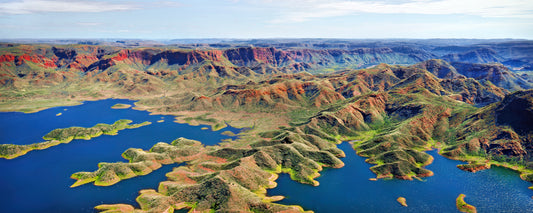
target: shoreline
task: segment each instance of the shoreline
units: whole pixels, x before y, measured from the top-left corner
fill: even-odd
[[[520,168],[520,166],[507,163],[508,162],[499,162],[491,160],[483,159],[481,157],[475,156],[469,156],[462,158],[457,158],[449,157],[444,155],[440,155],[447,159],[459,161],[464,162],[466,162],[466,164],[461,164],[457,165],[458,169],[474,173],[478,171],[486,170],[487,169],[491,169],[492,166],[495,166],[511,170],[512,171],[517,173],[518,175],[522,180],[533,184],[533,182],[533,180],[526,180],[525,177],[526,175],[533,174],[533,170],[532,170],[525,168]],[[476,165],[478,164],[483,164],[483,166],[479,166],[474,169],[476,171],[472,171],[466,170],[459,168],[459,166],[468,165]],[[532,186],[528,188],[532,190],[533,190],[533,185]]]
[[[168,112],[168,113],[152,111],[150,110],[151,108],[149,107],[135,104],[136,102],[134,104],[134,106],[130,108],[134,110],[145,111],[150,112],[150,115],[169,115],[174,116],[177,121],[180,117],[184,117],[184,115],[179,113],[180,112],[172,113]],[[283,198],[277,196],[269,197],[266,196],[266,186],[265,191],[264,198],[270,202],[274,202],[282,200]],[[134,99],[118,98],[105,98],[101,99],[85,100],[76,105],[82,104],[86,101],[97,101],[109,99],[123,99],[133,101],[138,101]],[[353,143],[358,141],[345,141],[352,144],[351,148],[356,152],[356,154],[360,156],[354,148],[353,149]],[[437,154],[452,160],[466,161],[468,160],[464,160],[449,158],[437,152]],[[56,107],[63,107],[61,106],[54,106],[52,107],[44,108],[40,111]],[[423,166],[426,166],[432,163],[433,157],[430,158],[432,159]],[[502,165],[501,167],[507,168],[512,170],[519,171],[509,167]],[[321,174],[317,172],[313,175],[317,175],[313,179]],[[427,177],[433,175],[433,173],[429,174],[431,175],[425,176],[420,177]],[[377,177],[380,178],[386,178],[390,176]],[[272,181],[276,182],[274,181],[280,176],[279,175]],[[195,126],[187,122],[183,122],[193,126]],[[200,124],[202,124],[201,121],[196,121]],[[211,129],[213,131],[217,131],[212,128]],[[362,156],[363,157],[368,159],[368,157]],[[278,187],[277,185],[272,188]],[[290,172],[286,172],[289,174],[290,176]],[[412,181],[412,178],[408,179]],[[414,177],[417,178],[416,174]],[[177,123],[181,123],[179,122],[175,121]],[[310,184],[317,186],[315,184]],[[498,166],[500,165],[495,165]],[[407,176],[410,177],[412,176]],[[402,179],[404,178],[399,178]]]
[[[112,124],[99,123],[92,127],[85,128],[75,126],[71,127],[54,129],[42,137],[42,138],[47,141],[23,145],[11,144],[0,144],[1,151],[0,158],[4,158],[10,160],[27,154],[31,151],[48,149],[48,148],[62,144],[67,144],[75,140],[81,140],[79,139],[88,140],[98,137],[102,135],[116,135],[120,131],[126,129],[133,129],[152,124],[151,122],[146,121],[141,123],[133,124],[131,120],[122,119],[116,121]],[[63,132],[67,131],[68,137],[64,138]],[[86,134],[82,135],[77,135],[81,132]],[[103,128],[113,128],[110,130]],[[95,131],[97,132],[90,132]]]

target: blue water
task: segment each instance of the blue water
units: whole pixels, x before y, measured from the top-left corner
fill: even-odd
[[[446,159],[433,151],[428,152],[435,158],[434,163],[426,167],[435,173],[433,177],[424,178],[423,181],[388,180],[368,181],[375,176],[369,169],[371,165],[364,162],[364,158],[356,155],[354,150],[346,142],[338,146],[347,154],[343,160],[345,167],[338,169],[327,169],[321,172],[322,176],[316,179],[321,183],[317,188],[290,180],[289,174],[282,174],[277,181],[278,187],[268,190],[268,196],[283,195],[287,197],[278,203],[290,205],[300,205],[306,210],[312,210],[319,213],[324,212],[458,212],[455,205],[455,200],[460,193],[466,194],[465,202],[476,206],[478,212],[533,212],[533,190],[527,189],[531,184],[520,179],[517,173],[510,170],[498,167],[474,173],[466,172],[455,167],[463,162]],[[408,207],[402,207],[396,200],[399,196],[406,197]]]
[[[0,212],[94,212],[93,207],[100,204],[125,203],[137,206],[135,199],[141,189],[157,189],[159,182],[166,180],[165,174],[171,171],[176,164],[164,166],[148,175],[122,181],[110,187],[99,187],[89,184],[74,188],[68,187],[76,181],[69,178],[71,174],[80,171],[96,171],[98,162],[109,162],[126,161],[119,156],[129,147],[148,149],[158,142],[170,142],[179,136],[201,141],[207,145],[214,145],[227,138],[232,138],[219,133],[228,130],[237,133],[239,129],[228,127],[223,130],[215,132],[184,124],[176,124],[172,116],[151,115],[147,112],[130,109],[110,109],[115,103],[124,103],[133,105],[134,101],[109,99],[101,101],[88,101],[82,105],[67,107],[58,107],[30,114],[12,112],[8,113],[0,113],[0,143],[29,144],[43,141],[41,137],[53,129],[74,126],[91,127],[98,123],[111,123],[120,119],[130,119],[136,123],[151,121],[151,125],[138,128],[119,131],[119,135],[111,136],[105,135],[89,140],[75,140],[68,144],[62,144],[45,150],[33,151],[24,156],[11,160],[0,159]],[[326,169],[318,179],[320,186],[315,187],[294,182],[285,173],[277,180],[279,187],[268,190],[268,195],[284,195],[288,197],[278,203],[302,205],[304,209],[322,212],[456,212],[455,199],[460,193],[467,194],[466,201],[477,207],[479,212],[533,212],[533,190],[526,189],[530,184],[521,180],[515,172],[501,168],[495,168],[474,173],[465,172],[455,167],[462,162],[445,159],[434,151],[428,152],[436,159],[427,168],[433,171],[436,175],[420,181],[385,180],[373,181],[367,180],[375,176],[369,169],[371,165],[364,162],[364,158],[357,156],[347,142],[338,146],[346,153],[347,157],[342,159],[346,165],[339,169]],[[395,201],[398,196],[406,197],[409,207],[402,207]],[[163,118],[164,123],[158,123]],[[62,116],[55,116],[61,112]]]
[[[112,186],[106,187],[99,187],[89,184],[74,188],[69,188],[76,180],[70,179],[70,175],[79,171],[96,171],[98,162],[109,162],[126,161],[120,156],[129,147],[148,149],[158,142],[165,142],[169,143],[176,138],[181,137],[198,140],[207,145],[214,145],[225,139],[236,139],[219,133],[227,130],[238,133],[239,129],[228,127],[220,131],[201,130],[201,126],[193,126],[175,123],[173,116],[151,115],[147,112],[130,109],[110,109],[115,103],[123,103],[133,105],[133,101],[127,100],[109,99],[100,101],[88,101],[81,105],[66,107],[57,107],[35,113],[27,114],[15,112],[0,113],[0,144],[28,144],[45,141],[41,137],[53,129],[75,126],[91,127],[98,123],[105,123],[110,124],[120,119],[129,119],[137,123],[152,121],[151,125],[133,129],[120,130],[118,134],[113,136],[105,135],[88,140],[74,140],[68,144],[62,144],[43,150],[32,151],[25,155],[11,160],[0,159],[0,212],[94,212],[93,207],[100,204],[126,203],[137,206],[135,199],[138,195],[139,190],[148,188],[157,189],[159,182],[166,180],[165,174],[171,171],[176,164],[164,166],[148,175],[122,181]],[[62,116],[55,116],[61,112]],[[163,119],[162,123],[156,122]]]

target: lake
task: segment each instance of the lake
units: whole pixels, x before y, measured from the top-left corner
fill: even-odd
[[[460,170],[455,166],[464,162],[447,159],[439,155],[436,150],[427,152],[435,158],[434,162],[426,167],[436,174],[431,177],[425,178],[421,181],[415,180],[411,181],[405,180],[387,180],[369,181],[376,176],[369,169],[372,165],[364,162],[365,158],[358,156],[348,143],[344,142],[338,146],[346,153],[346,157],[341,159],[346,165],[341,169],[326,169],[321,172],[322,176],[316,179],[321,184],[317,187],[301,184],[291,180],[288,174],[282,174],[277,181],[278,187],[268,190],[268,196],[283,195],[287,198],[277,203],[292,205],[300,205],[306,210],[312,210],[318,213],[323,212],[458,212],[454,201],[461,192],[466,195],[465,201],[470,204],[476,206],[478,212],[533,212],[533,190],[528,189],[531,184],[520,179],[517,173],[511,170],[497,167],[473,173]],[[406,197],[408,207],[401,206],[396,200],[399,196]]]
[[[43,150],[32,151],[23,156],[10,160],[0,159],[0,185],[2,192],[0,196],[0,212],[94,212],[93,207],[102,204],[125,203],[137,206],[135,199],[141,189],[157,189],[159,182],[166,180],[165,174],[171,171],[176,164],[166,165],[150,174],[122,181],[112,186],[102,187],[87,184],[74,188],[68,187],[76,181],[70,178],[70,174],[80,171],[96,171],[98,162],[108,162],[127,161],[120,156],[125,150],[132,147],[147,150],[158,142],[170,142],[179,137],[183,137],[200,141],[207,145],[214,145],[225,139],[236,139],[220,133],[228,130],[238,134],[239,129],[228,127],[220,131],[202,130],[202,126],[193,126],[175,123],[174,116],[150,115],[149,112],[130,109],[112,109],[113,104],[120,103],[133,105],[134,101],[128,100],[109,99],[98,101],[87,101],[81,105],[65,107],[57,107],[30,114],[15,112],[8,112],[0,113],[0,144],[30,144],[44,141],[41,137],[54,129],[74,126],[91,127],[99,123],[111,124],[120,119],[129,119],[136,123],[149,121],[153,124],[135,129],[120,130],[116,136],[104,135],[88,140],[74,140],[68,144],[62,144]]]
[[[112,99],[98,101],[88,101],[81,105],[65,107],[57,107],[30,114],[14,112],[0,113],[0,143],[29,144],[43,141],[41,137],[53,129],[75,126],[91,127],[98,123],[110,124],[120,119],[129,119],[137,123],[149,121],[153,124],[139,128],[122,130],[115,136],[104,135],[90,140],[74,140],[68,144],[63,144],[44,150],[32,151],[25,155],[11,160],[0,159],[0,186],[2,190],[0,197],[0,212],[94,212],[93,206],[103,204],[126,203],[139,207],[135,201],[140,189],[157,189],[159,182],[166,180],[165,174],[171,171],[177,164],[167,165],[147,175],[124,180],[110,187],[99,187],[89,184],[74,188],[68,188],[75,182],[69,175],[79,171],[96,171],[98,162],[110,162],[125,161],[121,156],[122,152],[131,147],[147,150],[160,141],[169,143],[176,138],[181,137],[198,140],[207,145],[214,145],[230,137],[220,134],[227,130],[238,133],[239,129],[228,127],[219,131],[201,130],[202,126],[193,126],[175,123],[173,116],[151,115],[147,112],[130,109],[110,109],[114,104],[121,103],[133,105],[135,101]],[[421,181],[388,180],[368,181],[375,176],[369,169],[371,165],[364,162],[364,158],[358,156],[346,141],[338,146],[347,154],[343,160],[345,167],[338,169],[325,169],[317,179],[321,185],[317,187],[302,184],[292,181],[286,173],[279,176],[277,188],[267,190],[269,195],[284,195],[288,198],[278,202],[283,204],[300,205],[305,209],[317,212],[457,212],[455,205],[455,198],[462,193],[467,195],[466,202],[476,206],[479,212],[531,212],[533,208],[533,190],[529,190],[530,183],[521,180],[516,173],[508,169],[498,168],[472,173],[457,169],[456,165],[462,162],[447,159],[439,155],[434,151],[427,152],[436,158],[427,168],[434,172],[435,176],[425,178]],[[395,199],[400,196],[406,197],[409,207],[402,207]],[[161,123],[156,121],[165,120]]]

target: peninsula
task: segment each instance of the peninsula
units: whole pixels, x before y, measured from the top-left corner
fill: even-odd
[[[108,135],[116,135],[120,130],[137,128],[151,124],[151,122],[146,122],[129,125],[134,121],[122,119],[124,120],[119,120],[112,124],[98,124],[93,127],[88,128],[78,127],[72,127],[53,130],[44,136],[43,139],[48,141],[26,145],[8,144],[0,144],[0,158],[11,159],[24,155],[33,150],[41,150],[64,143],[69,143],[75,139],[80,139],[89,140],[92,138],[97,137],[103,134]]]
[[[460,194],[457,198],[456,200],[456,204],[457,208],[460,212],[471,213],[476,213],[477,211],[475,207],[465,202],[464,199],[467,196],[463,194]]]

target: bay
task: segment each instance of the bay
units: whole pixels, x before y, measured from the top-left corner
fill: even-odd
[[[120,119],[129,119],[136,123],[151,121],[152,125],[118,131],[118,135],[104,135],[88,140],[74,140],[67,144],[62,144],[43,150],[35,150],[12,160],[0,159],[0,187],[2,191],[0,195],[0,212],[94,212],[93,206],[103,204],[124,203],[133,205],[138,207],[135,201],[139,191],[143,189],[157,189],[159,182],[166,180],[165,174],[171,171],[176,164],[166,165],[150,174],[122,181],[112,186],[102,187],[87,184],[74,188],[68,187],[76,181],[70,178],[71,174],[81,171],[95,171],[99,162],[127,162],[120,155],[130,147],[147,150],[158,142],[170,142],[179,137],[183,137],[200,141],[206,145],[214,145],[225,139],[233,139],[237,138],[220,134],[224,131],[230,131],[238,133],[239,129],[228,127],[218,131],[204,130],[200,128],[209,126],[192,126],[185,124],[174,123],[174,116],[152,115],[148,112],[131,109],[112,109],[111,106],[120,103],[134,105],[134,100],[108,99],[99,101],[86,101],[81,105],[65,107],[57,107],[34,113],[27,114],[18,112],[8,112],[0,113],[0,144],[30,144],[44,141],[42,136],[54,129],[74,126],[91,127],[99,123],[111,124]],[[165,122],[156,122],[161,120]]]
[[[193,126],[175,123],[173,116],[152,115],[148,112],[129,109],[110,109],[115,103],[135,105],[133,100],[108,99],[99,101],[88,101],[76,106],[58,107],[28,114],[14,112],[0,113],[0,143],[29,144],[43,141],[42,136],[54,129],[74,126],[91,127],[99,123],[112,123],[120,119],[129,119],[137,123],[149,121],[153,124],[139,128],[122,130],[115,136],[104,135],[90,140],[74,140],[68,144],[63,144],[44,150],[32,151],[25,155],[11,160],[0,159],[0,185],[2,192],[0,196],[0,212],[94,212],[93,206],[103,204],[124,203],[137,206],[135,199],[141,189],[157,189],[159,182],[166,180],[165,174],[171,171],[176,164],[166,165],[150,174],[122,181],[110,187],[100,187],[89,184],[74,188],[68,187],[75,182],[69,178],[71,174],[80,171],[96,171],[98,162],[110,162],[125,161],[121,156],[122,152],[131,147],[147,150],[156,143],[161,141],[169,143],[176,138],[181,137],[198,140],[207,145],[214,145],[225,139],[236,139],[220,133],[228,130],[236,133],[242,130],[230,127],[219,131],[201,130],[202,126]],[[455,198],[462,193],[467,195],[466,202],[477,207],[478,212],[533,212],[533,191],[527,188],[531,184],[520,179],[517,173],[508,169],[496,167],[474,173],[467,172],[457,169],[456,165],[464,163],[442,157],[435,151],[428,151],[436,160],[427,167],[436,174],[421,181],[389,180],[368,181],[375,176],[370,170],[371,165],[364,162],[365,158],[359,157],[346,141],[338,146],[347,154],[343,160],[345,167],[338,169],[325,169],[317,179],[321,185],[317,187],[293,182],[287,174],[282,174],[278,180],[278,187],[268,190],[268,196],[283,195],[287,197],[278,203],[289,205],[300,205],[306,210],[312,210],[316,212],[457,212],[455,205]],[[396,200],[399,196],[406,197],[409,207],[402,207]]]

